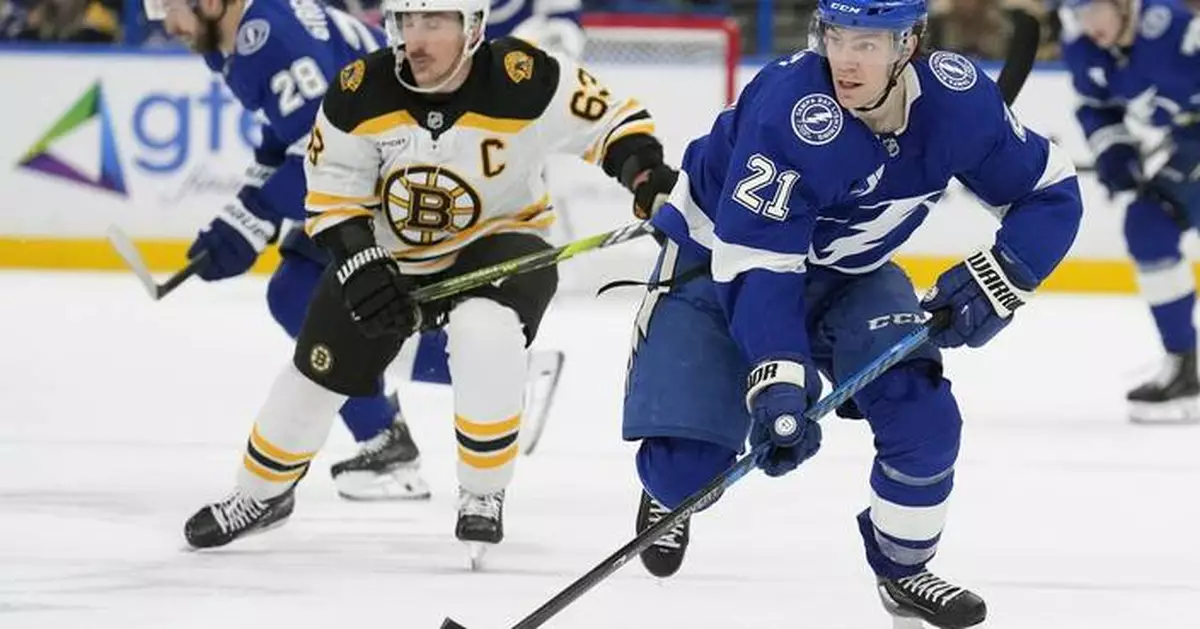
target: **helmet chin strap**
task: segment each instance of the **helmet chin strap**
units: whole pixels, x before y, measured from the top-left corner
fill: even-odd
[[[902,72],[904,63],[896,62],[890,75],[887,85],[878,99],[872,104],[867,106],[855,108],[855,111],[864,112],[874,111],[883,105],[898,82],[898,78]]]

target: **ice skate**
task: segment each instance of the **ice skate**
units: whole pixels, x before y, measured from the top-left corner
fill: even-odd
[[[230,495],[218,502],[207,505],[192,516],[185,525],[185,537],[189,545],[195,548],[209,548],[222,546],[246,535],[263,532],[283,525],[294,510],[294,485],[283,494],[264,501],[256,499],[235,489]]]
[[[683,562],[690,535],[690,517],[670,530],[639,555],[642,563],[652,575],[662,578],[671,576],[679,570]],[[636,531],[640,533],[658,522],[671,511],[643,490],[636,523]]]
[[[878,578],[878,590],[883,606],[896,619],[895,628],[914,629],[921,627],[921,620],[939,629],[964,629],[982,623],[986,617],[986,605],[982,598],[970,591],[947,582],[926,570],[914,575],[897,579]]]
[[[489,494],[477,495],[460,488],[458,519],[455,531],[456,537],[467,545],[472,570],[480,570],[483,565],[483,558],[489,548],[501,542],[503,538],[503,505],[505,494],[504,490]]]
[[[331,466],[331,473],[339,495],[344,498],[354,500],[421,500],[431,498],[430,488],[420,474],[420,456],[419,451],[403,418],[398,412],[396,421],[384,431],[363,443],[359,453],[355,456]]]
[[[1192,423],[1200,421],[1200,377],[1197,372],[1197,356],[1195,350],[1187,353],[1166,355],[1158,373],[1151,379],[1128,393],[1127,398],[1130,405],[1130,418],[1132,422],[1144,424]]]
[[[563,352],[555,350],[534,352],[530,355],[523,416],[523,428],[520,434],[522,452],[526,455],[532,454],[537,445],[545,427],[560,378],[565,356]]]

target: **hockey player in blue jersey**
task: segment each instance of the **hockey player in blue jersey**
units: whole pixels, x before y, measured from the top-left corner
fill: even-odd
[[[839,412],[868,420],[876,441],[869,506],[856,519],[882,601],[890,614],[917,617],[939,627],[968,627],[983,621],[987,609],[982,598],[927,571],[945,523],[963,419],[943,372],[939,348],[981,347],[1010,323],[1015,312],[1064,257],[1075,238],[1082,211],[1074,167],[1060,149],[1021,124],[1006,106],[996,85],[968,59],[950,52],[920,52],[926,12],[925,0],[819,0],[813,23],[812,48],[766,66],[704,136],[687,146],[678,183],[652,223],[666,238],[638,317],[625,397],[623,436],[640,442],[635,464],[644,488],[636,525],[642,531],[730,466],[746,441],[767,448],[758,465],[770,476],[785,475],[819,450],[821,426],[802,417],[822,391],[818,370],[837,383],[876,358],[936,311],[948,310],[950,323],[932,334],[932,341],[872,382]],[[1001,220],[994,242],[944,272],[920,302],[909,279],[891,258],[942,195],[951,179],[958,179]],[[658,577],[678,571],[691,535],[686,520],[642,554],[643,565]]]
[[[1200,420],[1200,378],[1197,371],[1197,336],[1193,319],[1196,296],[1192,267],[1179,248],[1184,233],[1200,224],[1200,20],[1182,0],[1069,0],[1060,11],[1063,27],[1063,57],[1082,102],[1075,113],[1094,154],[1097,177],[1112,195],[1128,191],[1135,194],[1125,213],[1124,231],[1127,247],[1136,264],[1141,293],[1148,304],[1167,356],[1158,374],[1128,393],[1132,420],[1144,422]],[[1153,123],[1168,127],[1171,144],[1167,164],[1153,176],[1146,176],[1137,143],[1125,123],[1127,102],[1152,89],[1155,108]]]
[[[210,261],[198,274],[208,282],[246,273],[267,245],[279,239],[286,220],[303,221],[305,186],[302,161],[310,129],[327,86],[349,62],[386,44],[385,32],[318,0],[145,0],[148,19],[163,20],[166,31],[203,56],[208,67],[222,75],[234,95],[246,110],[260,112],[266,123],[244,186],[199,235],[188,252],[190,258],[206,252]],[[405,422],[395,393],[386,396],[382,389],[376,396],[350,399],[341,410],[342,418],[361,448],[355,457],[333,464],[331,471],[340,496],[356,499],[424,499],[431,491],[419,472],[419,451]],[[294,339],[300,329],[308,303],[329,257],[297,227],[283,235],[280,247],[282,261],[270,280],[267,297],[271,315]],[[449,384],[445,331],[437,330],[413,337],[396,370],[416,381]],[[541,352],[531,355],[529,398],[531,434],[541,427],[562,363],[562,352]]]

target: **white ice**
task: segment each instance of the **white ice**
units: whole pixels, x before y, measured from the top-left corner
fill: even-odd
[[[265,310],[262,278],[190,285],[154,304],[129,275],[0,273],[0,628],[323,628],[341,626],[435,629],[448,614],[472,629],[509,627],[632,537],[638,489],[629,446],[619,440],[622,383],[635,304],[626,293],[560,298],[547,316],[538,345],[563,348],[569,355],[559,397],[538,453],[521,460],[506,506],[506,542],[491,553],[486,573],[469,573],[464,547],[454,540],[453,437],[448,390],[428,385],[405,385],[402,397],[435,495],[429,503],[363,504],[337,499],[327,469],[355,448],[340,423],[300,488],[295,517],[277,530],[210,552],[184,551],[182,524],[194,510],[229,491],[254,414],[290,347]],[[985,349],[950,352],[946,363],[967,424],[950,515],[935,570],[984,594],[991,608],[987,627],[1017,629],[1200,628],[1200,427],[1140,427],[1126,422],[1122,395],[1158,352],[1149,318],[1133,298],[1041,297],[1017,315],[1017,322]],[[695,521],[688,562],[676,578],[657,582],[633,561],[546,625],[567,628],[727,629],[734,628],[884,629],[890,625],[877,601],[853,519],[866,502],[871,443],[866,423],[826,418],[824,450],[798,472],[778,480],[752,474]]]

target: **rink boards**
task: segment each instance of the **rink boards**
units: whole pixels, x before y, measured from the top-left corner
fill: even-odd
[[[179,267],[191,237],[236,190],[258,136],[258,125],[196,56],[168,52],[83,52],[61,50],[0,49],[0,83],[19,98],[5,98],[0,153],[0,268],[119,269],[120,263],[101,237],[109,223],[118,224],[136,237],[153,268],[164,272]],[[1074,98],[1067,73],[1059,68],[1039,68],[1032,73],[1015,108],[1024,125],[1057,139],[1080,168],[1086,206],[1084,224],[1067,261],[1045,287],[1050,290],[1089,292],[1130,292],[1136,289],[1132,269],[1126,260],[1121,230],[1124,198],[1111,201],[1087,168],[1091,158],[1073,117]],[[704,133],[720,106],[720,74],[702,65],[597,65],[593,71],[616,92],[633,94],[653,111],[671,163],[676,163],[689,138]],[[920,285],[970,251],[989,243],[997,222],[956,184],[901,253],[901,260]],[[552,160],[549,179],[562,212],[552,237],[559,242],[609,229],[630,220],[628,194],[597,170],[567,155]],[[611,277],[645,274],[655,250],[644,242],[605,254],[601,260],[575,260],[566,280],[570,288],[594,289],[594,282]],[[270,251],[255,269],[268,272],[278,258]],[[743,65],[739,78],[743,85],[757,68]],[[1157,143],[1152,133],[1146,133],[1148,147]]]

